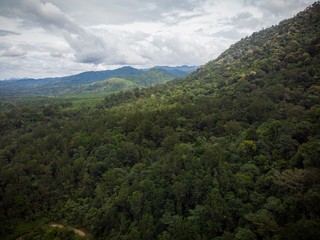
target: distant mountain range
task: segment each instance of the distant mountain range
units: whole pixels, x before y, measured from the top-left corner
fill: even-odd
[[[182,77],[194,71],[199,67],[196,66],[184,66],[171,67],[167,66],[158,66],[148,69],[138,69],[128,66],[122,67],[114,70],[94,71],[83,72],[75,75],[61,77],[37,79],[31,78],[0,81],[0,95],[3,97],[14,96],[12,97],[27,96],[58,96],[70,94],[89,94],[96,93],[105,94],[138,87],[147,87],[152,85],[164,83],[173,79]]]

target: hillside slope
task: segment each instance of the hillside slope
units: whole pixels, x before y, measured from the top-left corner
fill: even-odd
[[[198,68],[194,66],[187,66],[169,67],[163,66],[142,70],[133,68],[128,66],[113,70],[84,72],[79,74],[63,77],[36,79],[28,79],[12,80],[0,81],[0,98],[34,96],[60,96],[68,94],[79,95],[81,91],[78,89],[90,88],[91,84],[111,78],[120,78],[131,82],[130,85],[136,85],[136,87],[147,87],[156,84],[161,84],[173,79],[183,77],[192,71]],[[109,91],[107,87],[98,91],[98,92],[106,95],[113,92],[113,90]],[[122,89],[119,88],[117,91],[126,90],[131,88],[124,84]]]
[[[34,220],[46,218],[64,225],[84,229],[96,239],[198,239],[318,239],[320,234],[320,102],[319,42],[320,22],[320,3],[318,2],[293,18],[241,40],[217,58],[182,80],[144,89],[135,89],[106,97],[105,101],[92,108],[72,109],[69,103],[44,104],[17,107],[0,113],[0,140],[0,235],[7,239],[16,239],[23,235],[28,239],[41,238],[41,234],[48,237],[51,233],[20,226],[37,225]]]
[[[216,59],[210,62],[193,74],[189,75],[189,79],[197,78],[206,79],[218,79],[220,86],[231,84],[237,81],[254,79],[256,81],[262,79],[264,84],[275,84],[271,79],[265,79],[266,75],[281,78],[277,83],[292,84],[295,88],[298,85],[304,88],[310,87],[319,75],[318,60],[318,56],[320,49],[319,21],[320,15],[315,9],[318,9],[317,4],[314,7],[298,14],[295,18],[282,21],[279,25],[261,31],[243,39],[233,45]],[[300,76],[293,72],[297,69],[303,69],[304,76]]]
[[[112,93],[122,91],[138,87],[140,86],[128,80],[119,78],[108,78],[108,79],[100,81],[95,82],[91,84],[86,84],[78,86],[74,86],[66,89],[65,90],[60,92],[59,94],[63,95],[70,94],[76,95],[77,94],[95,94],[99,95],[108,93]]]

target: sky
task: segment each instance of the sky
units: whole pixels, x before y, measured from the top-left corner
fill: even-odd
[[[137,68],[145,68],[162,65],[174,66],[183,65],[202,65],[218,56],[232,44],[249,35],[264,28],[277,24],[282,20],[292,17],[312,4],[316,0],[89,0],[0,0],[0,79],[21,78],[29,77],[36,78],[72,75],[80,72],[113,69],[123,66],[131,66]]]

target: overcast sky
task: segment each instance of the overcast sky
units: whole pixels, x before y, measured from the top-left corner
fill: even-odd
[[[98,70],[111,69],[127,65],[139,68],[149,67],[157,65],[201,65],[215,58],[232,44],[240,39],[264,28],[278,23],[282,20],[293,16],[311,4],[316,0],[89,0],[0,0],[0,79],[31,77],[63,76],[90,70]]]

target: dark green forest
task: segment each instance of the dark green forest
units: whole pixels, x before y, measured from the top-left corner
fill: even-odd
[[[145,88],[139,88],[110,95],[94,106],[74,107],[72,102],[59,99],[12,105],[7,100],[1,104],[0,122],[0,239],[87,239],[166,240],[297,239],[319,239],[320,233],[320,29],[320,1],[292,18],[240,40],[217,58],[186,77],[162,85]],[[82,238],[73,232],[73,228],[81,229],[88,234]],[[60,223],[69,228],[51,228],[50,223]]]

